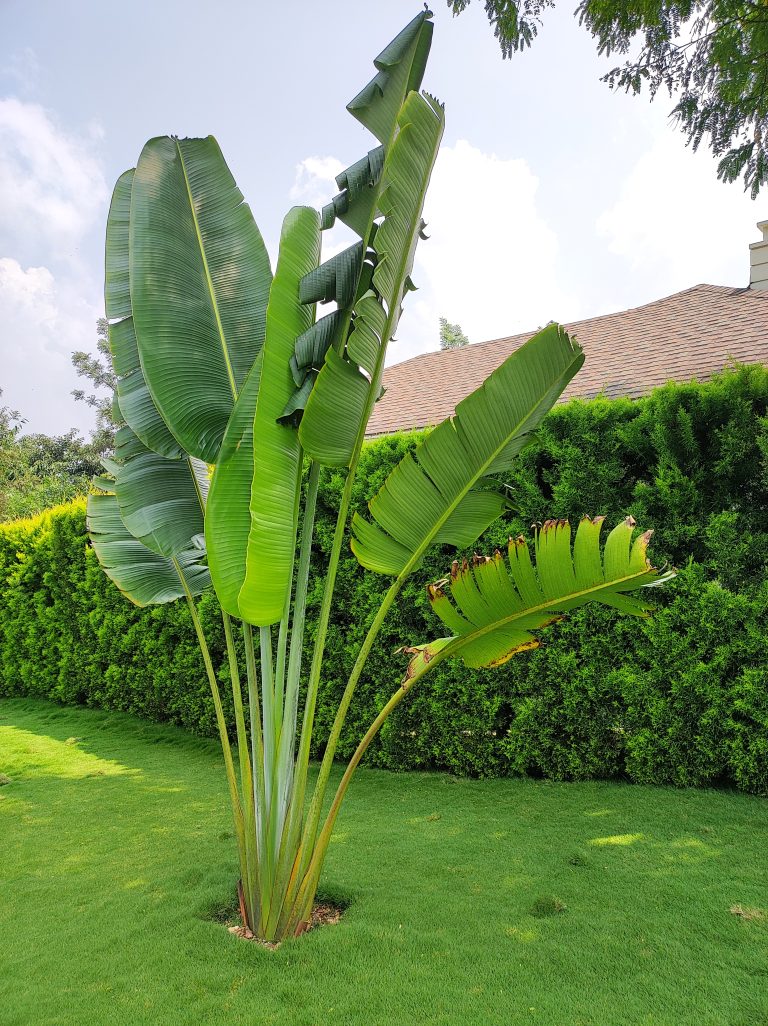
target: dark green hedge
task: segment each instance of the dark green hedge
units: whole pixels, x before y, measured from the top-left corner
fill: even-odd
[[[752,367],[732,370],[703,385],[669,385],[645,399],[575,401],[554,410],[507,480],[516,512],[491,531],[482,544],[487,551],[548,516],[578,518],[585,513],[605,513],[611,524],[630,512],[643,528],[654,527],[653,557],[680,569],[676,581],[657,593],[658,612],[643,622],[596,607],[577,612],[547,632],[545,645],[493,671],[475,672],[446,663],[420,686],[387,724],[368,757],[373,764],[393,769],[439,767],[463,774],[496,775],[527,773],[558,779],[626,777],[636,781],[688,785],[730,783],[750,792],[768,793],[768,582],[768,370]],[[201,733],[214,733],[213,714],[187,611],[182,604],[137,611],[107,581],[86,544],[82,502],[0,528],[0,694],[28,694],[131,711],[153,719],[173,721]],[[395,648],[430,639],[440,630],[427,605],[423,584],[445,574],[454,553],[434,551],[389,618],[354,701],[340,749],[346,755],[396,685],[404,663]],[[389,581],[361,570],[351,555],[342,562],[318,714],[318,745],[320,749],[352,660]],[[414,435],[391,437],[366,446],[355,492],[358,509],[376,491],[391,466],[417,442]],[[328,472],[322,481],[311,606],[316,610],[343,475]],[[223,646],[214,599],[204,598],[202,610],[214,652],[222,662]]]

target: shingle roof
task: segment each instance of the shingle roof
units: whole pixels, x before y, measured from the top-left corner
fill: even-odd
[[[701,284],[646,305],[565,325],[584,347],[586,364],[564,392],[563,400],[577,396],[589,399],[602,392],[610,397],[621,396],[637,397],[668,381],[704,380],[731,360],[746,363],[768,362],[768,291]],[[423,354],[385,369],[383,383],[387,392],[375,406],[368,428],[368,437],[437,424],[452,413],[460,400],[478,387],[510,354],[533,335],[534,331],[451,350]]]

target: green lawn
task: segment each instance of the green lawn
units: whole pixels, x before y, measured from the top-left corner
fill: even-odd
[[[729,912],[732,906],[768,909],[768,802],[727,792],[671,790],[597,783],[564,785],[525,780],[469,781],[438,775],[361,771],[350,793],[327,864],[323,892],[351,902],[342,921],[271,950],[233,938],[210,914],[230,903],[237,873],[221,762],[214,745],[127,717],[27,701],[0,701],[0,768],[13,782],[0,788],[0,1023],[4,1026],[199,1026],[311,1026],[485,1026],[641,1026],[757,1026],[768,1023],[768,918],[745,919]],[[552,897],[566,907],[553,915],[551,911]]]

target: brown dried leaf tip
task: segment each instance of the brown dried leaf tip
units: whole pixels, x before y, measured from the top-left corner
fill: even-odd
[[[423,646],[404,646],[396,650],[398,654],[403,653],[417,656],[421,655],[424,659],[424,663],[428,663],[433,658],[433,654],[429,650],[428,644]]]
[[[474,553],[472,559],[472,566],[475,567],[487,563],[491,561],[491,557],[480,555],[478,553]]]
[[[403,646],[396,650],[396,654],[406,654],[414,656],[409,662],[400,687],[404,687],[411,678],[416,674],[416,667],[419,657],[422,657],[424,663],[428,663],[433,657],[433,653],[429,652],[429,645],[421,646]]]
[[[599,515],[592,517],[588,514],[584,514],[581,518],[580,522],[586,521],[594,525],[601,525],[604,521],[606,519],[604,515]]]

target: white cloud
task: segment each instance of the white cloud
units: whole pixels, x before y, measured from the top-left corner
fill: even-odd
[[[92,148],[98,143],[98,125],[90,124],[85,138],[65,132],[41,106],[10,97],[0,100],[0,363],[5,402],[19,408],[28,421],[27,430],[61,433],[74,425],[86,430],[93,424],[93,413],[73,400],[69,392],[80,384],[69,361],[72,350],[95,349],[95,322],[102,313],[98,288],[81,255],[90,231],[105,218],[108,193],[101,165]]]
[[[502,159],[460,140],[453,146],[440,149],[425,206],[428,241],[419,244],[413,278],[420,291],[408,297],[400,334],[400,345],[393,347],[393,358],[400,360],[438,346],[439,316],[460,324],[472,342],[480,342],[537,327],[549,320],[575,316],[577,302],[564,286],[558,270],[558,237],[537,208],[538,180],[524,159]]]
[[[635,303],[654,299],[702,283],[742,286],[748,284],[749,264],[747,244],[758,237],[754,226],[759,216],[756,206],[737,184],[724,185],[716,182],[716,165],[710,154],[702,149],[698,154],[685,147],[682,136],[667,126],[660,129],[654,142],[635,164],[623,183],[616,201],[597,218],[597,233],[607,240],[609,251],[621,259],[621,265],[613,272],[631,282]]]
[[[81,385],[70,362],[70,354],[76,350],[93,348],[99,307],[82,297],[76,285],[58,282],[47,267],[23,267],[13,258],[0,258],[0,321],[2,325],[2,378],[3,400],[18,408],[28,420],[27,430],[58,434],[75,425],[86,432],[92,425],[93,416],[89,409],[73,401],[70,392]]]
[[[109,194],[99,161],[93,154],[89,143],[62,131],[42,107],[10,97],[0,101],[0,254],[19,256],[22,249],[25,257],[33,260],[42,247],[49,261],[52,256],[67,256],[102,212]]]
[[[439,346],[439,316],[460,323],[472,341],[483,341],[535,327],[550,320],[577,314],[576,300],[558,282],[558,239],[535,206],[539,182],[523,159],[505,160],[484,152],[463,140],[440,150],[425,206],[428,241],[418,243],[413,279],[419,290],[406,296],[404,315],[394,343],[389,347],[388,362],[399,361]],[[317,206],[325,204],[337,190],[333,178],[344,165],[332,156],[308,158],[299,164],[291,198]],[[353,239],[343,225],[324,236],[324,258],[332,255]]]
[[[57,312],[54,300],[54,280],[50,271],[45,267],[30,267],[25,271],[15,259],[0,257],[0,296],[4,309],[13,315],[34,316],[40,325],[54,326]]]
[[[290,197],[294,202],[307,204],[319,208],[329,202],[332,196],[339,192],[334,178],[344,169],[345,165],[335,157],[329,156],[322,157],[311,156],[297,164],[294,184],[290,191]]]

